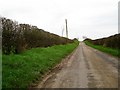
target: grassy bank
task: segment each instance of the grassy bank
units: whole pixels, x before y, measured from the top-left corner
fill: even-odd
[[[4,88],[26,88],[28,87],[42,76],[46,72],[53,67],[58,63],[60,62],[62,58],[63,58],[69,54],[78,46],[78,42],[74,42],[76,43],[73,43],[65,45],[58,45],[50,47],[44,48],[34,48],[30,50],[25,51],[25,52],[20,54],[4,55],[2,57],[2,70],[3,68],[2,75],[3,75],[2,86]]]
[[[99,50],[106,53],[110,54],[114,56],[120,57],[120,50],[107,47],[106,47],[99,45],[95,45],[87,41],[85,41],[86,45],[91,46],[91,47]]]

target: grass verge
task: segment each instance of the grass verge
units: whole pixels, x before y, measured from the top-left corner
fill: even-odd
[[[91,46],[91,47],[99,50],[106,53],[110,54],[114,56],[120,57],[120,50],[107,47],[105,47],[101,45],[95,45],[87,41],[84,41],[86,45]]]
[[[23,53],[19,54],[3,55],[2,58],[2,75],[2,87],[5,88],[27,88],[33,83],[37,80],[49,70],[55,66],[56,64],[60,62],[62,58],[63,58],[69,54],[78,46],[78,42],[74,42],[76,43],[73,43],[65,45],[58,45],[50,47],[44,48],[34,48],[30,50],[28,50]]]

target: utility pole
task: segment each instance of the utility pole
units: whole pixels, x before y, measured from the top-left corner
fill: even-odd
[[[66,36],[68,39],[68,30],[67,23],[67,19],[65,19],[66,27]]]

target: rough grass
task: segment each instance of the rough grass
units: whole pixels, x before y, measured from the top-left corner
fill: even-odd
[[[87,41],[85,41],[85,44],[99,50],[106,53],[110,54],[114,56],[120,57],[120,50],[107,47],[105,47],[101,45],[95,45]]]
[[[41,77],[46,72],[53,67],[58,63],[60,62],[62,58],[69,54],[78,46],[78,42],[75,42],[75,43],[64,45],[58,45],[50,47],[44,48],[34,48],[30,50],[28,50],[23,53],[19,54],[3,55],[2,58],[2,70],[3,68],[2,75],[2,87],[5,88],[27,88],[33,83]]]

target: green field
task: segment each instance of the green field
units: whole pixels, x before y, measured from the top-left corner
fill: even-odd
[[[78,42],[74,42],[76,43],[73,43],[65,45],[58,45],[50,47],[44,48],[34,48],[30,50],[28,50],[20,54],[3,55],[2,58],[2,70],[3,68],[2,75],[2,87],[5,88],[28,88],[31,84],[36,82],[37,80],[41,80],[41,76],[45,74],[46,72],[52,68],[58,63],[69,54],[78,46]]]
[[[99,50],[106,53],[110,54],[114,56],[120,57],[120,50],[107,47],[105,47],[101,45],[95,45],[87,41],[84,41],[86,45],[91,46],[91,47]]]

